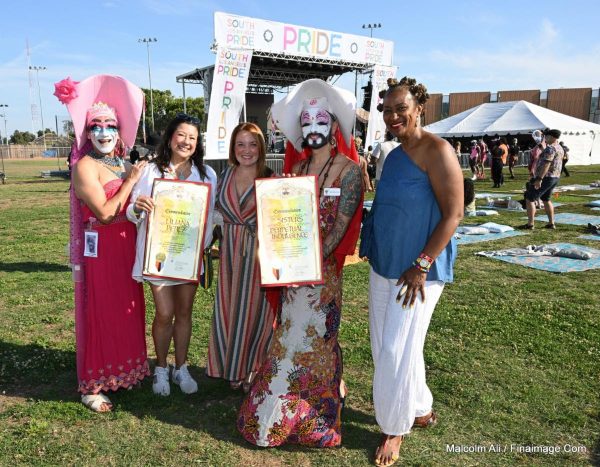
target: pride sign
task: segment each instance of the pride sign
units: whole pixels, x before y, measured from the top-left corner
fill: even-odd
[[[384,40],[318,29],[216,12],[215,17],[215,39],[218,45],[223,47],[252,49],[255,53],[259,51],[294,56],[309,56],[317,58],[345,61],[367,65],[381,65],[392,66],[393,42]]]

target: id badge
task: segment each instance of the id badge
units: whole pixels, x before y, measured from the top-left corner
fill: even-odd
[[[341,196],[341,188],[339,187],[329,187],[324,189],[324,196],[337,197]]]
[[[94,231],[84,231],[84,257],[92,257],[96,258],[98,255],[98,232]]]

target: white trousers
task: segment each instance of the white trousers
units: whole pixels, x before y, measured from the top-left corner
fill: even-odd
[[[398,279],[386,279],[370,269],[369,307],[370,339],[375,370],[373,382],[373,395],[376,420],[383,433],[394,436],[409,433],[416,417],[427,415],[432,409],[433,397],[426,383],[423,349],[426,335],[432,314],[445,285],[440,281],[427,281],[425,285],[425,303],[418,297],[412,308],[402,308],[402,301],[396,304],[396,298],[400,288],[396,284]]]

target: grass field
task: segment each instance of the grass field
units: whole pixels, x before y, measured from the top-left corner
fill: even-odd
[[[344,352],[345,376],[350,392],[343,422],[343,447],[323,450],[294,447],[261,450],[245,443],[234,427],[241,396],[225,383],[205,377],[204,371],[214,291],[199,291],[194,306],[194,326],[190,354],[191,371],[199,380],[200,392],[185,398],[175,386],[169,399],[154,397],[149,379],[138,389],[113,394],[114,413],[96,415],[81,405],[76,390],[72,285],[65,248],[68,240],[68,181],[40,179],[39,171],[56,168],[56,160],[5,161],[7,183],[0,186],[0,465],[237,465],[260,466],[283,465],[369,465],[379,437],[371,399],[372,366],[368,333],[368,266],[364,262],[345,267],[343,320],[340,340]],[[448,284],[432,318],[425,350],[428,380],[441,422],[431,430],[415,432],[407,437],[401,450],[401,465],[565,465],[600,464],[600,270],[556,275],[475,256],[475,251],[560,241],[579,243],[600,249],[600,242],[581,240],[582,227],[560,225],[556,231],[537,229],[529,235],[460,247],[454,284]],[[557,211],[593,214],[584,204],[591,191],[559,196],[557,201],[570,204]],[[586,183],[600,179],[600,166],[571,167],[572,176],[561,183]],[[493,221],[513,225],[524,224],[523,214],[503,211]],[[523,188],[527,171],[519,167],[516,181],[508,180],[502,191]],[[488,180],[476,183],[478,192],[495,192]],[[147,323],[151,322],[154,309],[147,289]],[[451,446],[465,447],[467,452],[452,452]]]

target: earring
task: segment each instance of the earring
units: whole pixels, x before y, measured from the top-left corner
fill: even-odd
[[[416,127],[418,127],[420,124],[421,114],[418,114],[416,119],[415,126]]]
[[[331,147],[330,153],[331,157],[334,157],[337,153],[336,146],[337,148],[337,142],[335,138],[333,137],[332,137],[329,142]]]

